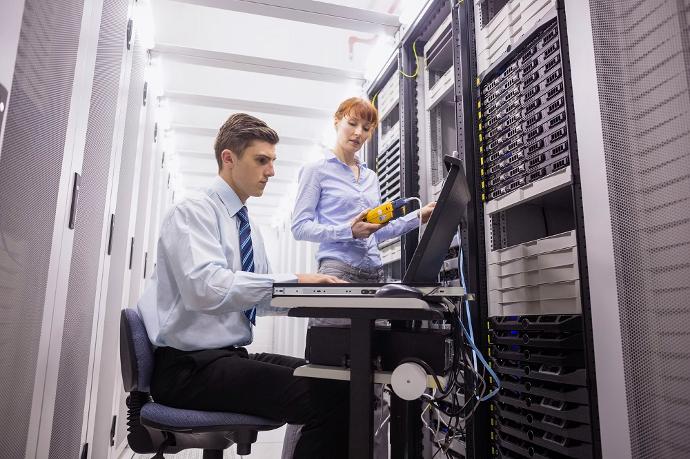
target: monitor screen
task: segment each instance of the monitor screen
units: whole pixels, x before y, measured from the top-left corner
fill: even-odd
[[[444,161],[449,171],[437,202],[436,206],[404,276],[403,283],[430,283],[437,282],[439,272],[452,240],[461,222],[466,221],[467,215],[467,205],[470,200],[470,194],[464,171],[464,164],[457,158],[446,155]]]

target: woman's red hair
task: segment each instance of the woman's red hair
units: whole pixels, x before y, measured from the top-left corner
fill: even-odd
[[[363,121],[369,122],[374,128],[378,123],[378,112],[372,103],[365,99],[357,97],[353,97],[347,99],[341,103],[335,113],[335,119],[340,120],[345,116],[356,118]]]

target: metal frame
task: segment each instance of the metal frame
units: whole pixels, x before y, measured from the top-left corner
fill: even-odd
[[[362,304],[357,308],[340,307],[330,308],[295,307],[290,309],[289,317],[338,317],[352,319],[350,347],[351,366],[350,385],[350,446],[349,457],[353,459],[373,458],[373,370],[371,364],[371,340],[376,319],[388,319],[396,323],[418,320],[437,320],[443,317],[443,313],[437,310],[416,308],[404,309],[386,309],[378,308],[376,303],[379,298],[357,300]],[[412,422],[404,422],[412,410],[419,420],[417,409],[421,410],[421,401],[404,402],[396,396],[392,396],[391,413],[391,438],[403,438],[404,442],[392,441],[390,453],[391,457],[417,459],[421,454],[421,443],[415,441],[411,436],[421,435],[421,421],[418,429]],[[394,407],[402,409],[394,410]]]
[[[579,170],[587,170],[586,174],[580,174],[582,212],[578,217],[578,226],[584,222],[584,235],[587,241],[586,249],[590,303],[587,307],[589,312],[586,327],[592,326],[587,341],[593,342],[597,358],[594,364],[596,375],[596,390],[600,396],[597,401],[601,443],[601,457],[631,458],[631,450],[622,347],[611,221],[601,118],[589,1],[565,0],[564,5],[569,24],[568,37],[577,40],[578,46],[570,49],[570,66],[574,114],[577,118],[579,127],[577,137],[578,149],[588,153],[578,158]]]
[[[386,64],[377,77],[371,84],[368,89],[367,94],[368,98],[375,104],[378,110],[377,97],[378,93],[395,77],[399,67],[399,61],[400,57],[399,48],[397,48],[391,56]],[[366,162],[368,168],[375,172],[376,169],[376,162],[379,152],[379,136],[376,132],[371,138],[367,146]],[[390,243],[386,242],[386,246],[396,244],[397,242]],[[402,155],[401,156],[401,172],[403,168]],[[402,123],[399,125],[402,134]],[[397,263],[402,264],[401,259]],[[401,110],[399,105],[398,110]],[[402,194],[402,185],[401,192]]]
[[[405,77],[401,74],[400,90],[401,156],[403,163],[401,172],[402,192],[403,196],[414,196],[419,194],[419,144],[417,112],[417,85],[414,79]],[[399,64],[400,71],[410,75],[414,73],[417,66],[413,59],[413,45],[417,42],[417,49],[423,49],[424,44],[433,34],[451,12],[449,1],[433,0],[408,30],[402,40]],[[406,268],[410,261],[416,247],[418,236],[418,231],[411,231],[402,238],[402,248],[401,253],[402,267]]]
[[[466,1],[459,4],[453,10],[454,64],[456,72],[456,102],[459,97],[461,102],[456,103],[456,118],[464,123],[458,126],[458,148],[464,150],[459,153],[465,164],[467,181],[475,199],[469,204],[467,228],[462,231],[465,266],[467,274],[468,289],[475,294],[473,331],[476,343],[485,356],[489,344],[485,324],[488,318],[488,309],[486,277],[486,254],[483,202],[477,197],[481,196],[478,155],[478,148],[475,142],[475,133],[478,132],[477,93],[475,84],[476,68],[476,52],[474,44],[474,3]],[[489,457],[489,435],[488,404],[483,404],[478,407],[473,416],[466,424],[466,457]],[[474,393],[474,387],[469,383],[466,389],[467,393]]]
[[[367,90],[367,97],[378,107],[376,99],[378,94],[382,89],[395,75],[398,70],[399,64],[399,49],[396,48],[395,52],[391,56],[391,58],[381,72],[372,83]],[[368,147],[372,153],[378,153],[378,135],[372,135]],[[369,154],[368,152],[366,159],[367,165],[371,170],[375,170],[375,154]]]
[[[415,196],[419,194],[420,175],[419,170],[419,157],[420,141],[418,133],[417,80],[400,74],[400,122],[401,136],[400,143],[402,164],[401,169],[402,196]],[[417,63],[413,58],[413,44],[417,43],[416,49],[423,49],[424,44],[452,11],[448,1],[434,0],[429,3],[407,31],[401,42],[399,62],[399,70],[410,76],[417,70]],[[422,425],[420,417],[422,406],[420,401],[406,402],[394,397],[391,403],[393,412],[398,413],[390,430],[397,429],[397,435],[406,437],[406,444],[402,445],[391,444],[391,457],[417,458],[423,454],[424,447]],[[411,260],[418,241],[418,230],[414,230],[402,237],[401,246],[401,272],[405,271]],[[407,325],[399,324],[402,328]]]
[[[576,231],[578,262],[580,281],[580,297],[583,320],[585,363],[589,393],[590,420],[592,429],[592,438],[593,454],[596,459],[602,457],[599,423],[598,400],[596,381],[596,369],[594,347],[592,331],[592,313],[591,309],[589,275],[583,206],[577,130],[575,120],[573,93],[573,83],[571,68],[571,49],[569,45],[565,8],[562,0],[558,0],[557,5],[557,20],[560,31],[562,52],[564,58],[562,64],[563,68],[568,126],[568,141],[570,145],[570,156],[572,176],[571,188]],[[578,28],[578,21],[573,21]],[[577,33],[578,41],[581,35]]]
[[[401,196],[416,196],[419,192],[419,163],[417,151],[416,90],[415,80],[404,76],[403,72],[408,75],[412,74],[415,70],[416,64],[410,57],[412,53],[410,47],[402,46],[399,62],[400,94],[400,148],[401,165],[400,170]],[[401,273],[409,265],[418,239],[418,230],[414,230],[402,236],[401,241]]]

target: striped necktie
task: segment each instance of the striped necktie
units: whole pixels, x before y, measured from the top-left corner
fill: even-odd
[[[254,272],[254,260],[250,226],[248,218],[248,212],[246,206],[242,206],[236,214],[239,220],[239,231],[240,253],[242,260],[242,270],[246,272]],[[256,308],[243,311],[252,325],[255,325],[256,317]]]

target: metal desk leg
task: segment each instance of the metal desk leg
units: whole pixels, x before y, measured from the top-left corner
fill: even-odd
[[[423,453],[423,435],[421,417],[422,405],[420,400],[406,401],[393,394],[391,396],[391,421],[390,426],[391,457],[405,459],[418,459],[422,457]]]
[[[373,457],[373,400],[374,396],[371,343],[373,337],[374,319],[352,319],[351,323],[350,358],[351,373],[350,396],[350,436],[349,455],[350,459],[364,459]]]
[[[391,416],[390,429],[391,457],[403,459],[418,459],[423,457],[423,427],[421,419],[422,405],[420,400],[407,401],[400,398],[396,395],[392,393],[391,398]],[[393,321],[392,324],[393,329],[404,330],[408,330],[412,329],[412,322],[408,321]]]

